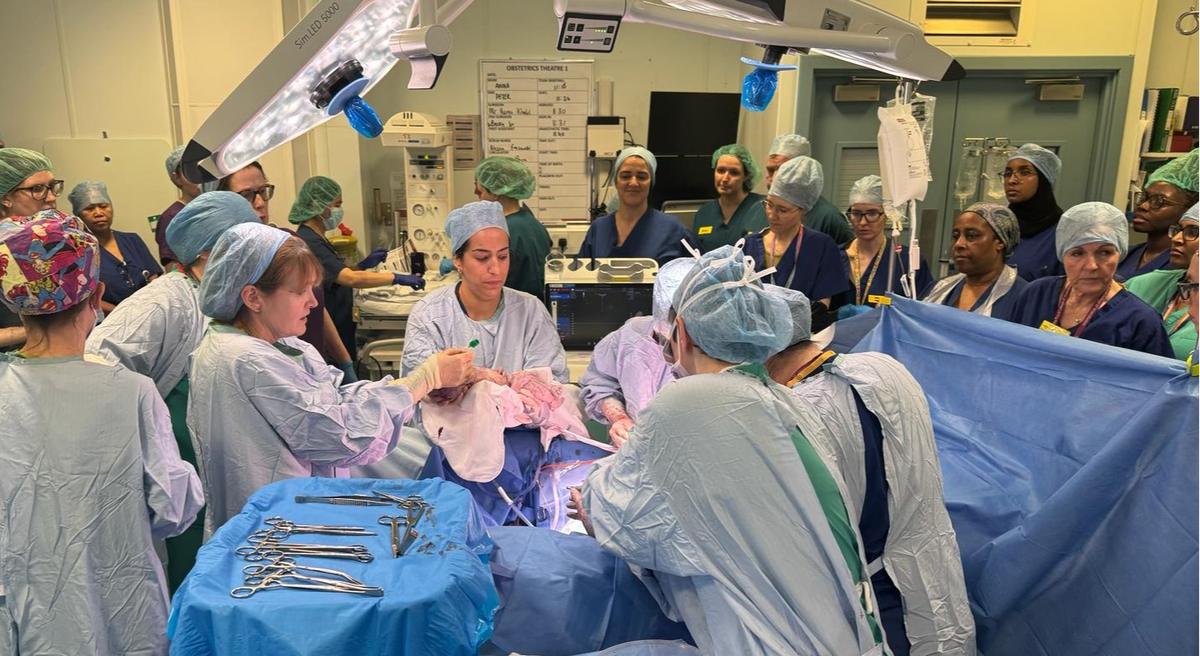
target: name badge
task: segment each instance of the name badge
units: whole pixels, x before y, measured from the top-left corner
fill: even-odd
[[[700,235],[707,235],[713,233],[713,226],[703,226],[698,229],[697,234]]]
[[[885,295],[868,295],[867,302],[878,305],[891,305],[891,298]]]
[[[1044,320],[1039,326],[1039,330],[1061,335],[1070,335],[1069,331],[1059,326],[1048,320]]]

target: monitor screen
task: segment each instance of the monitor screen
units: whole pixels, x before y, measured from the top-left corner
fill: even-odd
[[[626,320],[635,316],[648,316],[652,314],[653,285],[649,283],[548,283],[546,291],[547,307],[556,323],[558,333],[565,350],[591,350],[604,337],[622,326]]]
[[[709,157],[719,147],[736,142],[740,112],[740,93],[676,92],[651,91],[647,138],[647,148],[658,157],[673,155],[688,155]]]

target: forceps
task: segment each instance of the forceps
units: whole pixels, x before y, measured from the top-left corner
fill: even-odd
[[[324,496],[297,495],[294,499],[295,503],[320,503],[338,505],[371,506],[376,506],[391,505],[392,502],[379,497],[367,495],[346,495]]]
[[[247,540],[251,542],[273,539],[282,540],[293,534],[353,535],[354,536],[373,536],[377,533],[366,531],[363,527],[327,525],[314,525],[298,524],[280,517],[266,518],[265,522],[270,528],[259,529],[253,532]]]
[[[253,579],[262,579],[269,578],[274,574],[284,574],[298,570],[339,577],[348,584],[357,586],[368,587],[347,573],[337,570],[298,564],[293,557],[282,556],[264,565],[251,564],[244,567],[243,572],[247,583],[251,583]]]
[[[350,559],[365,563],[373,561],[373,557],[365,545],[332,545],[283,543],[269,540],[263,540],[251,545],[241,546],[234,550],[235,554],[250,562],[257,562],[267,560],[275,560],[283,556],[305,556]]]
[[[232,597],[240,599],[247,598],[260,591],[283,588],[319,591],[349,593],[377,597],[383,596],[384,591],[381,587],[367,586],[356,586],[341,584],[335,581],[310,577],[298,577],[302,580],[308,580],[310,583],[302,583],[286,582],[274,577],[269,577],[259,582],[233,588],[230,593]]]

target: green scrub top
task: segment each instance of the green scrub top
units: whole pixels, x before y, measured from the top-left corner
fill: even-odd
[[[174,594],[194,566],[197,552],[203,543],[205,509],[201,508],[194,523],[180,535],[164,540],[168,557],[166,571],[170,594]],[[164,400],[170,415],[173,432],[182,459],[192,465],[199,471],[195,450],[186,422],[189,387],[188,379],[184,377],[168,395]]]
[[[1163,269],[1150,272],[1130,278],[1125,284],[1128,291],[1148,304],[1161,315],[1174,296],[1177,290],[1177,283],[1185,277],[1186,271],[1181,269]],[[1197,329],[1195,323],[1185,318],[1187,311],[1186,306],[1177,310],[1165,318],[1163,322],[1176,358],[1185,361],[1197,345]]]
[[[823,197],[819,197],[812,210],[807,213],[803,220],[803,225],[808,228],[812,228],[822,232],[833,239],[843,250],[855,236],[845,215],[841,212],[830,202]]]
[[[739,239],[768,227],[763,203],[765,196],[757,193],[749,193],[739,205],[727,224],[718,200],[713,200],[700,207],[695,216],[693,230],[699,243],[701,252],[705,253],[725,245],[734,245]]]
[[[540,299],[544,297],[544,268],[545,260],[551,249],[551,241],[548,231],[535,217],[529,208],[522,203],[521,209],[514,213],[506,216],[510,243],[510,264],[505,286],[514,289],[531,294]]]

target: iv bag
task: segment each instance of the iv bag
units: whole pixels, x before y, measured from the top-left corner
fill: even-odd
[[[926,152],[927,159],[931,153],[936,97],[915,93],[912,100],[912,115],[920,127]],[[894,98],[887,102],[888,108],[898,104],[899,100]],[[931,170],[928,179],[932,181]]]
[[[959,174],[956,180],[954,193],[959,202],[959,211],[963,210],[968,204],[968,200],[973,202],[976,198],[982,160],[982,140],[968,139],[964,141],[962,154],[960,159]]]
[[[928,158],[920,127],[912,115],[912,105],[897,104],[889,107],[882,107],[877,110],[880,124],[877,138],[885,199],[898,206],[911,200],[923,200],[927,191],[929,179]]]
[[[984,182],[983,196],[985,201],[1003,203],[1005,198],[1005,187],[1003,177],[1003,171],[1013,151],[1008,139],[1003,137],[998,137],[993,144],[987,150],[985,157],[981,176]]]

